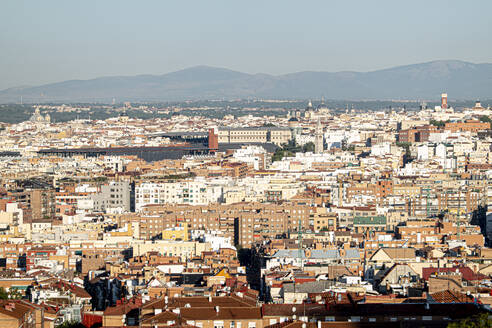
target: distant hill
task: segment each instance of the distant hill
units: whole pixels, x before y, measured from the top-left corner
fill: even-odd
[[[22,96],[24,102],[111,102],[113,97],[120,101],[167,101],[254,98],[295,99],[318,98],[322,96],[328,99],[378,100],[399,99],[438,99],[441,92],[448,92],[450,99],[465,99],[492,98],[492,64],[475,64],[461,61],[447,60],[402,66],[369,72],[322,72],[306,71],[276,76],[265,74],[248,74],[221,68],[198,66],[162,75],[147,75],[104,77],[88,80],[73,80],[33,87],[18,87],[0,91],[0,103],[18,102]]]

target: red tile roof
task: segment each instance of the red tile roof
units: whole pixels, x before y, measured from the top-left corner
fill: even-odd
[[[455,291],[447,290],[445,291],[437,292],[429,295],[430,298],[439,303],[471,303],[474,301],[474,297]]]
[[[489,278],[482,274],[473,272],[473,270],[468,267],[455,267],[451,268],[422,268],[422,278],[427,281],[431,275],[440,273],[448,273],[457,272],[461,273],[463,279],[467,281],[476,281],[481,280]]]

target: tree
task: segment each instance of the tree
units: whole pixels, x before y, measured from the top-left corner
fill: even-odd
[[[0,287],[0,299],[4,300],[8,299],[8,294],[6,290],[2,287]]]
[[[484,313],[479,315],[466,318],[457,322],[450,323],[447,327],[450,328],[485,328],[492,327],[492,319],[489,319],[489,317],[488,313]]]
[[[289,142],[276,150],[272,157],[272,162],[282,160],[283,157],[291,157],[295,155],[295,153],[302,152],[312,152],[316,149],[314,143],[310,142],[307,143],[303,146],[298,145],[294,139],[290,139]]]
[[[429,123],[432,125],[433,125],[439,128],[444,127],[446,122],[444,121],[439,121],[431,119]]]
[[[315,146],[313,142],[309,142],[305,144],[302,148],[303,148],[303,152],[314,152],[315,150]]]
[[[409,158],[411,157],[411,153],[410,149],[411,143],[407,142],[396,142],[396,146],[400,147],[405,149],[405,155]]]
[[[485,123],[489,123],[489,128],[491,128],[492,126],[492,119],[488,116],[484,115],[479,118],[480,121]]]
[[[12,288],[7,292],[4,288],[0,287],[0,299],[4,300],[11,299],[21,299],[22,297],[22,293],[16,289]]]
[[[22,299],[22,293],[18,290],[13,288],[9,290],[8,294],[8,298],[11,299]]]
[[[483,115],[482,116],[481,115],[479,119],[481,122],[485,122],[492,123],[492,119],[489,116]]]
[[[63,323],[57,326],[57,328],[85,328],[85,327],[82,323],[74,321],[64,321]]]

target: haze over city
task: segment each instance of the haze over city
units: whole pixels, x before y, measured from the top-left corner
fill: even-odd
[[[460,1],[416,1],[406,2],[384,1],[252,1],[244,2],[222,1],[147,1],[143,3],[132,1],[88,1],[80,2],[58,1],[4,1],[0,14],[0,42],[2,49],[0,89],[30,85],[38,85],[74,79],[88,79],[106,76],[149,74],[162,74],[199,65],[215,66],[250,73],[282,74],[308,70],[334,72],[347,70],[354,71],[367,71],[437,60],[461,60],[476,63],[491,62],[492,41],[491,37],[492,23],[489,16],[492,6],[487,0],[472,3]]]

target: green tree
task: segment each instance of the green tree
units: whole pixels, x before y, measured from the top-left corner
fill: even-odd
[[[489,123],[489,128],[491,128],[492,126],[492,119],[488,116],[484,115],[479,118],[480,121],[485,123]]]
[[[85,328],[85,327],[82,323],[74,321],[64,321],[63,323],[57,326],[57,328]]]
[[[8,293],[8,298],[11,299],[22,299],[22,294],[19,290],[15,289],[10,289]]]
[[[405,149],[405,155],[409,158],[411,157],[411,153],[410,149],[411,143],[407,142],[396,142],[396,146],[400,147]]]
[[[0,287],[0,299],[4,300],[8,299],[8,294],[6,290],[2,287]]]
[[[301,147],[301,146],[296,143],[292,138],[289,142],[276,150],[272,157],[272,162],[282,160],[283,157],[291,157],[295,155],[295,153],[300,152],[313,152],[315,148],[314,143],[310,142]]]
[[[4,300],[9,299],[21,299],[22,297],[22,293],[16,289],[11,289],[7,292],[4,288],[0,287],[0,299]]]
[[[449,120],[447,121],[440,121],[431,119],[429,123],[432,125],[437,126],[435,127],[441,128],[445,126],[445,123],[449,122]]]
[[[313,142],[310,142],[306,143],[302,148],[304,153],[305,152],[314,152],[315,150],[315,146]]]
[[[457,322],[450,323],[447,327],[450,328],[487,328],[492,327],[492,319],[490,318],[488,313],[484,313],[479,315],[466,318]]]
[[[492,123],[492,119],[489,116],[483,115],[482,116],[481,115],[479,119],[481,122],[485,122]]]

